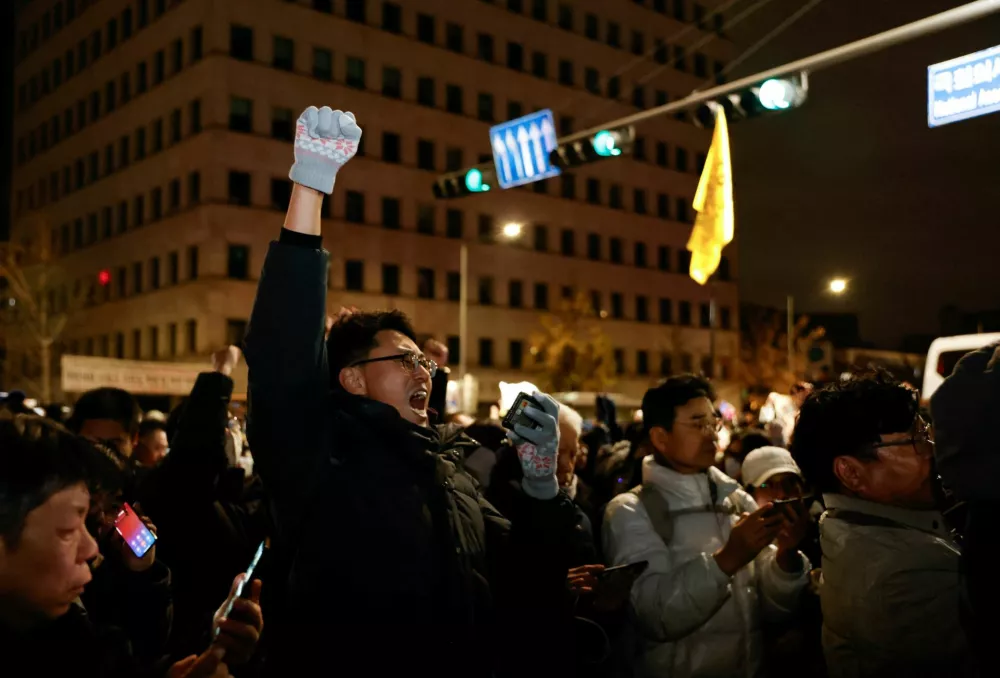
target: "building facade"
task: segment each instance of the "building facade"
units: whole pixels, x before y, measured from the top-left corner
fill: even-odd
[[[331,254],[330,306],[396,307],[411,315],[418,329],[446,341],[457,361],[460,243],[469,243],[469,370],[481,379],[481,398],[495,398],[497,380],[521,380],[531,364],[530,341],[541,317],[568,296],[588,294],[615,351],[619,391],[639,394],[663,373],[717,366],[722,377],[737,348],[738,306],[734,245],[711,287],[700,287],[688,278],[686,243],[695,217],[690,205],[711,136],[683,115],[661,117],[639,126],[635,155],[586,166],[533,186],[437,202],[430,191],[436,175],[489,159],[489,125],[551,107],[563,134],[682,97],[711,78],[735,55],[714,0],[695,5],[688,0],[296,0],[28,0],[19,7],[14,129],[13,240],[47,239],[68,279],[88,295],[87,309],[74,313],[60,339],[60,352],[131,359],[191,361],[241,339],[268,244],[278,234],[291,187],[287,178],[296,118],[310,104],[353,110],[365,134],[358,157],[339,175],[334,195],[324,205],[323,241]],[[525,226],[519,242],[502,242],[495,234],[509,221]],[[710,294],[717,302],[717,332],[709,331]],[[69,292],[53,296],[54,307],[64,304]],[[706,364],[714,343],[717,363]]]

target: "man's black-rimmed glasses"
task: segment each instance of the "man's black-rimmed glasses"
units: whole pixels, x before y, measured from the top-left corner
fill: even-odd
[[[370,363],[390,361],[399,361],[407,372],[411,373],[416,371],[417,367],[423,367],[433,379],[439,367],[436,362],[425,357],[412,352],[406,352],[387,356],[356,361],[349,366],[355,367]]]

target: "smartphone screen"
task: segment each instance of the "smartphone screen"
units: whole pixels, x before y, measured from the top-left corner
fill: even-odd
[[[613,580],[622,580],[624,581],[633,580],[645,571],[649,564],[647,560],[637,561],[637,562],[609,568],[607,568],[596,576],[602,581]]]
[[[125,502],[115,521],[115,528],[138,558],[142,558],[154,544],[156,540],[155,535],[148,529],[129,504]]]
[[[254,571],[260,560],[265,548],[265,541],[262,541],[259,546],[254,556],[245,573],[245,575],[225,603],[223,613],[219,616],[227,617],[231,614],[234,603],[237,598],[241,597],[246,586],[250,584],[252,580]],[[214,635],[218,635],[219,632],[217,628]]]
[[[515,401],[502,422],[502,426],[512,431],[515,424],[520,424],[528,428],[535,429],[542,428],[540,424],[524,414],[524,409],[530,405],[538,409],[542,409],[535,399],[526,393],[522,393],[517,396]]]

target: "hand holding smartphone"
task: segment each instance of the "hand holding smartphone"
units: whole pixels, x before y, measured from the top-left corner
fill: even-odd
[[[142,559],[153,546],[157,538],[144,523],[128,503],[124,503],[114,523],[115,529],[137,558]]]
[[[252,560],[240,581],[234,586],[226,600],[217,612],[215,616],[216,621],[214,635],[218,636],[220,632],[218,625],[218,620],[229,617],[231,613],[236,600],[242,597],[247,597],[243,594],[250,591],[250,586],[254,572],[263,554],[266,542],[262,540]]]
[[[531,429],[541,429],[542,425],[524,413],[526,407],[531,406],[541,411],[544,411],[539,402],[529,394],[523,392],[518,394],[514,402],[508,411],[501,424],[505,429],[513,431],[516,423]]]

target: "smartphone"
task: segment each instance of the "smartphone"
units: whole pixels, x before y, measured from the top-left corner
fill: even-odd
[[[767,511],[767,515],[772,516],[783,511],[783,507],[787,505],[797,504],[801,502],[804,505],[810,500],[812,499],[812,495],[803,495],[805,496],[785,499],[779,499],[770,501],[772,505],[771,509]]]
[[[265,548],[265,541],[262,541],[256,551],[254,556],[245,573],[245,576],[237,586],[224,605],[224,611],[221,617],[227,617],[231,614],[234,603],[237,598],[244,597],[244,591],[249,591],[248,585],[252,582],[254,572],[260,560]],[[218,635],[219,631],[217,628],[214,635]]]
[[[515,424],[519,424],[528,428],[535,429],[539,429],[543,426],[524,413],[524,409],[529,405],[534,407],[539,410],[543,409],[539,403],[531,396],[523,392],[518,395],[501,423],[504,428],[510,430],[514,430]]]
[[[124,503],[114,523],[115,528],[129,546],[137,558],[142,558],[155,543],[156,537],[146,526],[128,503]]]
[[[595,576],[600,582],[611,581],[632,581],[645,571],[650,563],[646,559],[638,562],[607,568]]]

